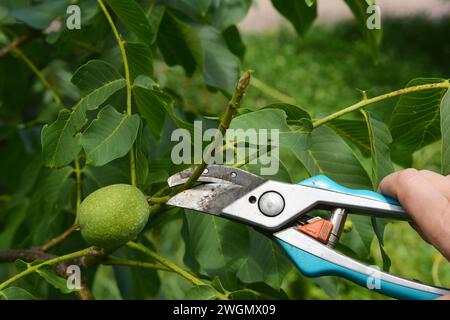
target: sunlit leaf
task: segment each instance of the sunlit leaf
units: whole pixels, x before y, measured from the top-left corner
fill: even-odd
[[[393,139],[393,147],[392,151],[395,156],[400,158],[405,154],[418,150],[427,145],[440,139],[441,135],[440,130],[440,110],[441,102],[446,91],[446,88],[435,88],[433,89],[413,92],[402,95],[394,109],[389,126]],[[433,78],[420,78],[412,80],[408,83],[407,87],[441,82],[445,79]]]
[[[371,148],[369,136],[366,122],[362,119],[351,120],[343,119],[335,119],[335,120],[328,122],[327,126],[331,128],[343,138],[357,147],[361,151],[364,156],[369,156],[371,152]]]

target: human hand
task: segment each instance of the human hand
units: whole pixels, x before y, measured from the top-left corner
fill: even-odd
[[[413,226],[425,240],[432,244],[450,261],[450,176],[444,176],[427,170],[405,169],[386,176],[382,181],[379,188],[381,193],[390,196],[399,200],[404,208],[410,215],[413,221]],[[441,298],[450,299],[450,294]]]

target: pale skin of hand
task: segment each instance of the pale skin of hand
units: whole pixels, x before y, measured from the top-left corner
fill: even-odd
[[[450,176],[444,176],[428,170],[418,170],[410,168],[393,173],[385,177],[380,184],[379,191],[384,194],[390,196],[399,200],[405,209],[410,215],[413,221],[413,225],[422,238],[434,246],[450,261]],[[450,300],[450,294],[439,298]]]

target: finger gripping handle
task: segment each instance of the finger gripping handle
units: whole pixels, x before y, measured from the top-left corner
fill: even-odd
[[[400,203],[395,199],[383,195],[379,193],[367,190],[361,190],[351,189],[343,186],[339,184],[327,177],[323,175],[317,175],[302,181],[298,184],[305,186],[313,187],[346,194],[370,199],[388,203],[393,205],[400,206]]]

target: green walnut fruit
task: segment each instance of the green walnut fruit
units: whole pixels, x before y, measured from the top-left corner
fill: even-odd
[[[78,220],[82,236],[89,244],[105,248],[113,248],[120,247],[128,241],[136,237],[142,230],[146,224],[149,216],[149,207],[144,195],[139,189],[133,186],[125,184],[115,184],[97,190],[84,199],[79,208],[79,215]]]

